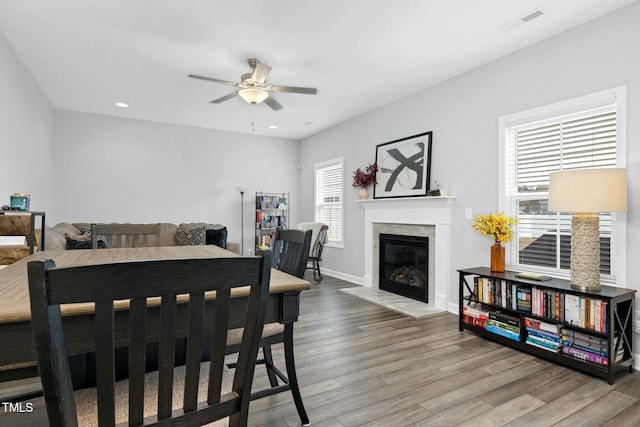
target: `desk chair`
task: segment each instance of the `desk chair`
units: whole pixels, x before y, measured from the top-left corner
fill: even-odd
[[[98,248],[98,239],[103,240],[107,248],[124,248],[139,247],[162,246],[162,224],[91,224],[92,248]]]
[[[263,258],[245,257],[151,261],[56,268],[52,260],[30,262],[28,268],[33,336],[49,422],[54,426],[73,426],[98,422],[102,426],[129,421],[131,425],[171,421],[178,425],[202,425],[227,417],[230,426],[246,426],[251,388],[260,338],[265,318],[271,267],[271,251],[266,251]],[[88,338],[96,341],[97,387],[73,393],[65,340],[61,304],[95,302],[95,329]],[[224,363],[231,299],[231,289],[249,285],[250,289],[247,312],[235,374],[228,372]],[[127,339],[130,352],[128,380],[115,382],[113,357],[116,339]],[[145,357],[146,343],[159,340],[160,356],[159,371],[145,375]],[[185,334],[188,338],[187,360],[184,367],[174,368],[175,339]],[[201,363],[204,325],[212,325],[211,362]],[[122,311],[114,312],[114,301],[130,299],[127,326],[122,324]],[[216,299],[205,307],[204,292],[216,290]],[[158,307],[147,306],[149,297],[159,297]],[[188,302],[178,302],[176,296],[188,293]],[[160,319],[157,323],[149,316],[160,309]],[[177,320],[188,322],[188,329],[176,327]],[[171,399],[174,391],[178,397]]]
[[[270,384],[270,388],[253,392],[251,396],[252,400],[289,390],[291,391],[295,405],[303,426],[311,425],[303,403],[296,375],[293,342],[293,322],[285,324],[275,323],[265,324],[260,343],[263,353],[263,359],[257,362],[265,365]],[[272,267],[300,278],[304,275],[307,263],[312,232],[292,229],[278,230],[273,247],[273,256]],[[286,375],[274,365],[272,356],[271,345],[283,342],[285,359]],[[242,335],[242,329],[234,329],[229,332],[227,343],[227,354],[237,353],[239,339]]]

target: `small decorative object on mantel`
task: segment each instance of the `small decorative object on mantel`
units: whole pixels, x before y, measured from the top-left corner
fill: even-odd
[[[499,214],[476,215],[473,225],[474,230],[479,232],[484,235],[489,235],[494,239],[494,243],[491,248],[491,271],[498,272],[505,272],[505,249],[502,243],[508,243],[512,238],[512,229],[513,225],[517,224],[517,220],[513,217],[507,216],[502,212],[497,213]]]
[[[353,178],[353,182],[352,187],[360,189],[358,195],[360,199],[368,199],[368,186],[377,184],[376,175],[378,169],[377,163],[370,163],[363,172],[359,167],[354,173]]]
[[[427,196],[433,197],[437,197],[441,196],[441,194],[438,181],[434,181],[434,187],[433,189],[428,191],[427,194]]]

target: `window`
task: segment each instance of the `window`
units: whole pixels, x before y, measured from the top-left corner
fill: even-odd
[[[570,269],[571,237],[571,213],[556,213],[547,211],[549,172],[574,169],[626,167],[626,143],[625,124],[626,91],[624,87],[518,114],[500,118],[499,125],[501,136],[501,203],[500,210],[518,219],[513,239],[507,249],[507,262],[512,268],[545,272],[556,275],[568,277]],[[600,213],[600,236],[601,274],[603,282],[613,282],[624,278],[625,254],[626,216],[620,214]]]
[[[315,221],[327,224],[329,227],[327,237],[327,245],[331,246],[342,247],[343,239],[343,190],[344,184],[343,163],[343,159],[339,158],[315,165]]]

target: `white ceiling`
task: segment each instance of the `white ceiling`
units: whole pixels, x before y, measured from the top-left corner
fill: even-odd
[[[0,28],[54,108],[225,130],[300,139],[425,88],[626,5],[636,0],[290,0],[245,0],[241,2],[211,0],[0,0]],[[232,86],[186,78],[189,73],[236,81],[250,69],[245,60],[253,56],[272,67],[267,84],[317,87],[318,95],[280,93],[273,96],[285,107],[277,112],[264,105],[250,105],[237,97],[218,105],[209,102],[236,90]],[[543,16],[505,32],[501,27],[539,8],[545,12]],[[120,100],[131,106],[123,110],[113,105]],[[280,128],[267,129],[272,123]]]

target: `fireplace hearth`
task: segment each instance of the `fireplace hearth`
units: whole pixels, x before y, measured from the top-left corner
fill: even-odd
[[[429,258],[429,237],[400,235],[380,233],[379,238],[379,289],[395,293],[410,298],[427,303],[429,302],[429,276],[428,272]]]

